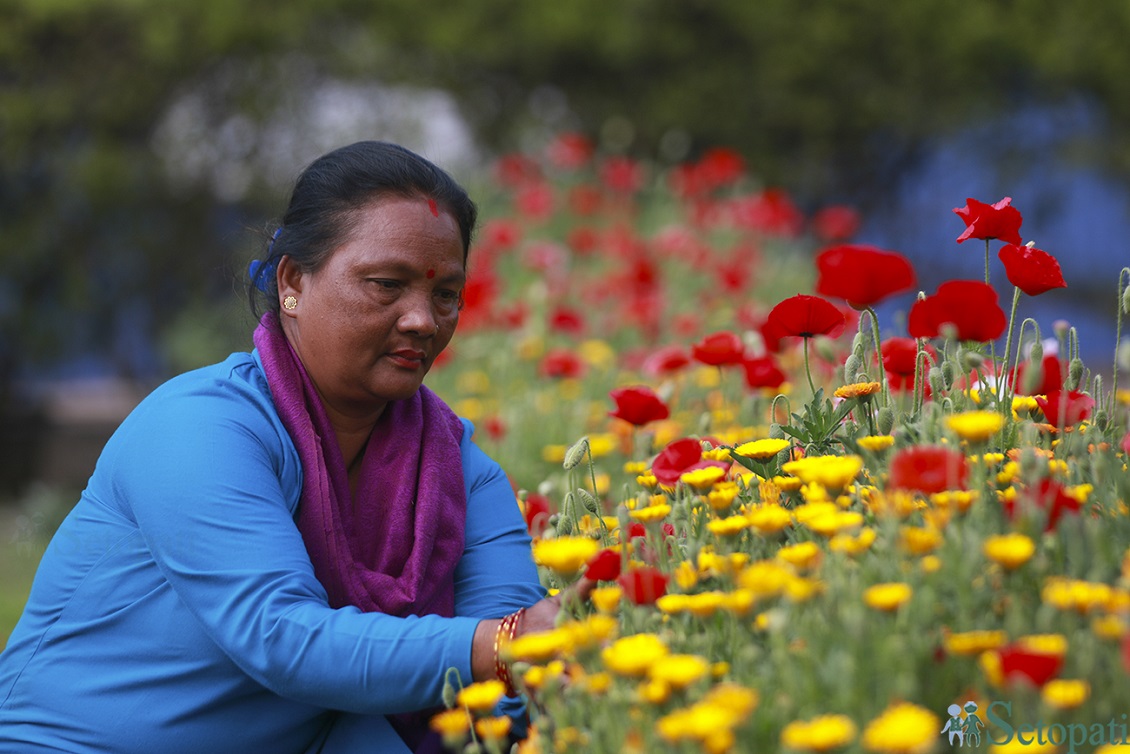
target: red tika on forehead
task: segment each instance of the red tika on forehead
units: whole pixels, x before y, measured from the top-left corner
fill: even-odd
[[[426,272],[426,275],[427,279],[431,279],[435,277],[435,273],[436,274],[434,269],[429,268]]]
[[[428,205],[431,212],[435,217],[439,218],[439,213],[437,204],[434,199],[428,198]]]

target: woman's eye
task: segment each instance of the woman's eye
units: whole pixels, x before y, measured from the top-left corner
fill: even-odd
[[[396,290],[400,288],[400,285],[399,281],[384,279],[371,279],[371,282],[375,284],[379,288],[383,290],[390,291]]]
[[[436,292],[436,296],[442,301],[446,303],[454,303],[458,301],[460,297],[460,293],[458,291],[450,290],[440,290]]]

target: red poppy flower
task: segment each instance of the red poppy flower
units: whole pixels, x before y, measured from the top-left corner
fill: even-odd
[[[725,366],[739,364],[744,360],[744,346],[739,336],[733,332],[722,331],[705,336],[701,341],[692,346],[691,351],[692,357],[701,363],[712,366]]]
[[[998,652],[1001,663],[1001,673],[1008,682],[1021,680],[1041,687],[1058,674],[1062,666],[1063,659],[1060,655],[1033,652],[1011,644]]]
[[[504,186],[514,188],[530,181],[541,179],[541,170],[536,161],[529,157],[518,153],[510,153],[499,158],[494,169],[496,179]]]
[[[991,286],[977,280],[959,280],[945,282],[939,286],[936,294],[915,302],[910,311],[908,319],[908,328],[910,335],[916,338],[938,337],[948,322],[956,328],[958,340],[985,342],[994,340],[1002,334],[1007,326],[1008,320],[998,303],[998,296]]]
[[[812,221],[813,228],[817,237],[825,242],[842,242],[855,235],[860,225],[860,217],[858,212],[850,207],[839,205],[832,205],[821,209],[814,214]]]
[[[1130,431],[1128,431],[1126,435],[1121,440],[1120,446],[1124,453],[1130,456]]]
[[[544,376],[554,378],[579,378],[585,373],[585,364],[578,355],[567,349],[551,349],[543,358],[539,367],[539,372]]]
[[[786,192],[780,189],[770,188],[759,194],[735,200],[731,206],[731,212],[735,223],[740,227],[768,234],[785,237],[794,237],[800,233],[804,224],[803,216]]]
[[[644,386],[633,386],[611,390],[610,395],[616,404],[616,410],[609,412],[610,416],[619,418],[635,426],[642,426],[653,421],[665,419],[670,415],[669,408],[655,393],[651,388]]]
[[[842,332],[845,324],[845,315],[830,302],[817,296],[799,294],[779,302],[770,312],[766,321],[767,326],[784,335],[808,338],[818,335],[837,336]]]
[[[599,172],[601,180],[605,187],[613,191],[627,194],[636,192],[642,185],[644,176],[642,165],[626,157],[608,157],[601,165]]]
[[[529,533],[533,536],[539,536],[547,524],[551,511],[550,500],[540,494],[532,493],[526,499],[524,506],[524,517]]]
[[[864,245],[837,245],[824,250],[816,258],[818,274],[816,293],[833,298],[844,298],[852,308],[861,309],[871,306],[894,294],[910,289],[916,284],[916,275],[909,261],[900,254]]]
[[[659,348],[645,358],[642,364],[642,369],[645,373],[656,376],[663,376],[675,373],[692,363],[690,357],[682,347],[674,345]]]
[[[1045,531],[1052,531],[1064,513],[1077,513],[1082,505],[1077,499],[1067,494],[1062,484],[1046,476],[1038,484],[1027,486],[1020,490],[1016,500],[1005,500],[1002,505],[1010,521],[1018,515],[1018,507],[1035,507],[1045,512]]]
[[[518,215],[528,219],[542,221],[549,217],[553,213],[555,199],[553,187],[546,183],[534,182],[523,186],[518,189],[514,198],[514,206]]]
[[[892,489],[916,490],[926,494],[931,494],[951,490],[965,489],[968,473],[965,456],[958,450],[937,446],[920,445],[908,447],[897,452],[891,459],[888,486]]]
[[[583,314],[575,309],[562,305],[554,308],[549,315],[549,328],[553,331],[579,337],[585,333],[585,323]]]
[[[1038,373],[1029,374],[1034,368],[1031,362],[1026,360],[1019,363],[1018,367],[1010,374],[1010,381],[1015,392],[1020,395],[1045,396],[1061,390],[1063,377],[1063,367],[1057,355],[1053,354],[1045,354],[1037,369]],[[1033,381],[1028,385],[1030,375]]]
[[[776,360],[770,355],[746,359],[743,364],[747,386],[752,389],[764,388],[775,389],[787,381],[787,377],[777,364]]]
[[[998,255],[1004,266],[1009,281],[1015,286],[1029,296],[1036,296],[1053,289],[1066,287],[1058,261],[1051,255],[1033,246],[1012,244],[1003,246]]]
[[[676,484],[683,473],[697,464],[702,458],[702,445],[697,439],[689,438],[681,438],[670,443],[657,455],[652,464],[652,472],[659,482],[670,485]]]
[[[666,594],[666,589],[668,578],[664,572],[651,566],[640,566],[628,570],[620,575],[617,580],[625,595],[636,605],[651,605]]]
[[[611,581],[616,579],[620,576],[622,559],[620,553],[614,549],[603,549],[592,558],[588,562],[584,577],[594,581]]]
[[[1019,233],[1022,217],[1019,211],[1010,206],[1012,198],[1006,197],[991,206],[968,197],[966,207],[952,209],[966,224],[966,229],[957,239],[958,244],[970,238],[986,240],[999,239],[1007,243],[1020,244],[1021,240]]]
[[[912,390],[914,386],[918,348],[917,342],[914,338],[892,337],[882,342],[881,348],[884,370],[891,390]],[[925,369],[938,362],[937,350],[927,343],[923,343],[923,349],[927,355]]]
[[[1094,398],[1084,392],[1056,390],[1045,396],[1035,396],[1035,400],[1048,422],[1058,427],[1072,426],[1081,422],[1090,417],[1095,404]]]
[[[592,141],[585,135],[573,132],[559,134],[549,145],[547,149],[547,157],[552,164],[563,169],[576,169],[585,165],[593,155],[595,147]]]
[[[598,187],[590,185],[578,185],[569,190],[567,201],[568,205],[572,212],[581,216],[591,216],[596,214],[601,208],[604,203],[604,196]]]

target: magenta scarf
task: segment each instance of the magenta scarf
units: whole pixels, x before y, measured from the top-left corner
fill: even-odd
[[[433,614],[448,617],[454,616],[454,571],[464,547],[466,500],[460,445],[464,425],[434,393],[422,386],[411,399],[389,402],[373,429],[362,457],[355,501],[351,494],[347,469],[324,407],[309,376],[283,332],[276,314],[266,313],[253,335],[279,416],[296,446],[304,474],[297,523],[318,579],[328,592],[331,607],[353,605],[364,611],[400,616]]]

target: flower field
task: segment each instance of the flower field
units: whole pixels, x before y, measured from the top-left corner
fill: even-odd
[[[1080,333],[1059,322],[1048,331],[1022,315],[1028,300],[1066,286],[1053,254],[1025,241],[1022,213],[1006,198],[991,204],[970,198],[954,211],[954,237],[937,240],[941,254],[985,254],[984,280],[954,280],[921,292],[913,265],[898,252],[852,243],[859,218],[839,205],[803,214],[784,193],[758,185],[739,157],[723,149],[669,168],[597,154],[584,139],[564,135],[543,155],[506,157],[498,165],[475,247],[459,335],[428,383],[477,426],[476,440],[509,472],[534,539],[533,555],[548,588],[564,589],[582,577],[598,582],[588,601],[567,599],[560,626],[550,633],[521,636],[504,648],[532,714],[524,752],[939,751],[971,745],[994,751],[1094,751],[1130,740],[1130,391],[1118,389],[1126,364],[1095,370],[1078,359]],[[452,751],[506,751],[510,720],[492,716],[503,685],[453,683],[449,709],[432,721]],[[1130,309],[1130,268],[1109,283],[1121,320]],[[874,311],[880,302],[902,308],[900,330],[883,331]],[[1012,289],[998,292],[989,283],[993,266],[1003,266]]]

